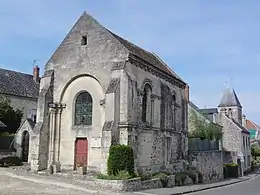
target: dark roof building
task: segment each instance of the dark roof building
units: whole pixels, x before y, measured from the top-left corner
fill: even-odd
[[[36,66],[34,69],[33,75],[28,74],[4,69],[0,69],[0,94],[16,96],[17,96],[36,99],[38,98],[39,88],[39,83],[40,79],[39,74],[39,68]]]

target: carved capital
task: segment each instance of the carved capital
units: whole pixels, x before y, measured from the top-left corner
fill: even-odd
[[[151,94],[151,98],[152,100],[156,99],[160,100],[162,98],[160,96],[153,94]]]
[[[56,112],[56,108],[49,108],[50,115],[51,114],[55,114]]]
[[[106,102],[106,99],[105,98],[100,100],[100,105],[104,106]]]

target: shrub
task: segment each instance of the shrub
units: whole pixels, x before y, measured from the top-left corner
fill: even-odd
[[[196,167],[189,165],[187,166],[187,170],[197,171],[196,170],[198,169]]]
[[[127,171],[119,171],[117,175],[109,175],[101,174],[101,173],[97,175],[98,180],[99,179],[112,180],[125,180],[133,178],[132,174],[131,176]]]
[[[193,183],[196,183],[197,177],[197,175],[195,171],[191,170],[186,170],[188,171],[184,171],[185,174],[192,179]]]
[[[226,164],[225,169],[226,173],[226,177],[231,178],[235,178],[239,177],[239,175],[238,164],[237,164],[233,162],[229,164]]]
[[[201,172],[197,171],[198,177],[198,183],[203,183],[203,176]]]
[[[234,167],[238,166],[238,164],[233,162],[229,164],[226,164],[227,167]]]
[[[160,181],[162,182],[163,187],[166,187],[168,182],[168,178],[167,174],[163,173],[158,173],[154,175],[153,178],[157,178],[161,180]]]
[[[143,173],[139,174],[139,176],[141,179],[141,181],[144,181],[149,180],[153,177],[151,175],[147,174],[141,174]]]
[[[22,165],[22,161],[17,157],[14,157],[10,156],[11,157],[6,157],[1,159],[0,162],[0,166],[4,167],[13,166],[18,166]]]
[[[119,175],[117,174],[121,171],[127,171],[130,175],[134,175],[134,157],[133,150],[130,146],[122,145],[114,145],[110,147],[108,160],[107,165],[108,175],[112,176],[113,175]]]
[[[184,183],[186,178],[187,178],[187,174],[186,176],[185,172],[179,172],[181,173],[176,173],[175,176],[175,182],[176,186],[179,186],[183,184]]]

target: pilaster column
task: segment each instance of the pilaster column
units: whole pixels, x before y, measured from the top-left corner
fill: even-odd
[[[55,144],[55,162],[59,162],[60,160],[60,139],[61,135],[60,137],[61,133],[61,118],[62,108],[58,108],[57,110],[56,119],[56,129]]]
[[[151,107],[150,120],[150,125],[151,127],[154,123],[154,111],[155,97],[153,96],[151,96]]]
[[[51,165],[53,163],[54,159],[54,144],[55,128],[55,118],[56,112],[54,108],[50,108],[50,113],[49,118],[50,116],[49,121],[50,121],[49,126],[50,131],[49,136],[50,134],[49,141],[49,165]]]

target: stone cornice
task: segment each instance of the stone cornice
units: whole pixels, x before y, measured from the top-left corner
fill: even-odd
[[[166,73],[158,69],[151,65],[149,65],[141,59],[136,56],[132,55],[129,55],[129,62],[138,67],[160,78],[174,85],[179,87],[180,88],[184,89],[186,85],[187,84],[174,77],[173,76]]]

